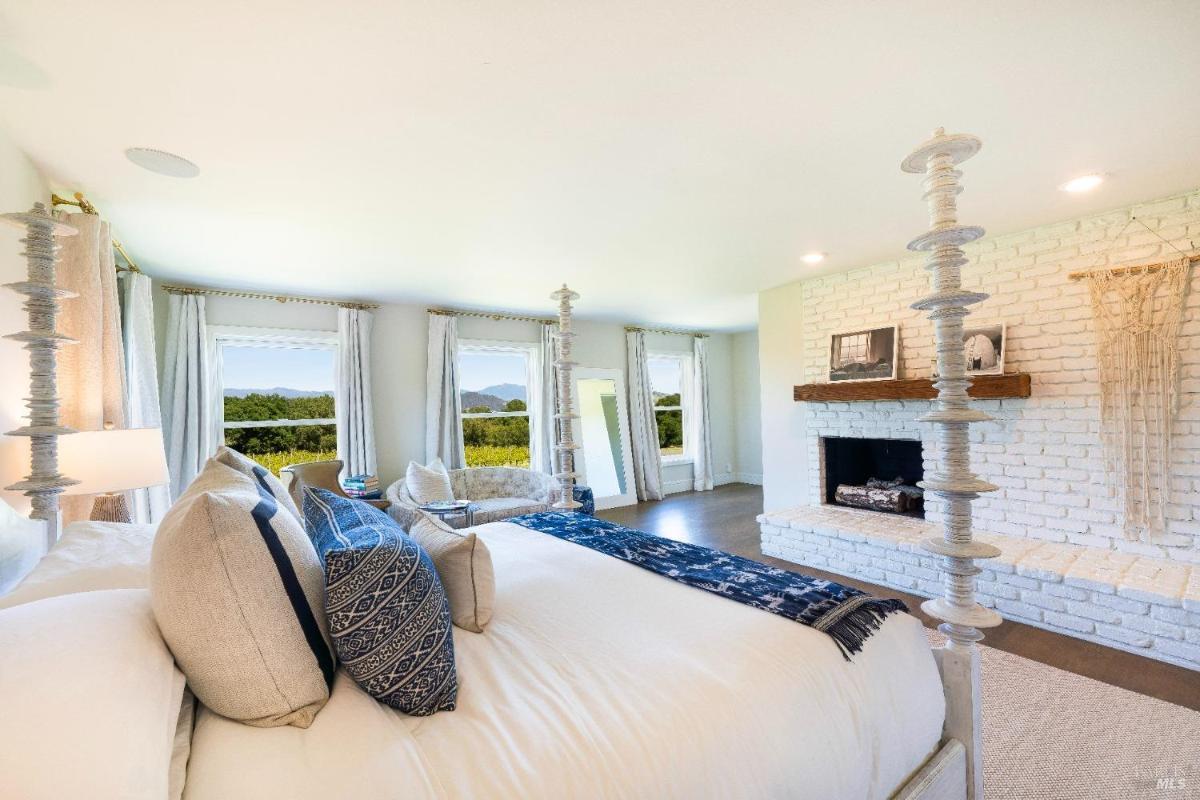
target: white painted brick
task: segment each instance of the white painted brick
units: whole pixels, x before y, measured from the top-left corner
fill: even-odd
[[[1154,644],[1154,649],[1165,652],[1165,654],[1179,658],[1184,661],[1192,661],[1196,663],[1200,663],[1200,645],[1190,644],[1183,642],[1171,642],[1167,639],[1158,639]]]
[[[1043,615],[1046,622],[1058,628],[1081,633],[1090,633],[1095,630],[1095,626],[1093,622],[1089,620],[1084,620],[1072,615],[1050,611],[1048,611]]]
[[[1125,628],[1101,624],[1097,624],[1094,631],[1101,637],[1135,647],[1150,647],[1154,641],[1152,637],[1147,634]]]
[[[1092,593],[1080,588],[1056,583],[1044,584],[1042,590],[1045,594],[1077,601],[1086,601],[1092,598]]]
[[[1093,597],[1093,602],[1098,605],[1118,611],[1123,613],[1145,615],[1150,613],[1150,608],[1149,604],[1113,595],[1098,594]]]
[[[1038,591],[1021,591],[1021,599],[1024,603],[1035,606],[1044,610],[1058,611],[1060,612],[1067,611],[1068,607],[1068,603],[1060,598],[1048,595]]]
[[[980,603],[1012,619],[1195,669],[1200,668],[1200,577],[1191,566],[1148,560],[1138,555],[1059,545],[1035,545],[1028,540],[1002,540],[1003,557],[985,562],[976,583]],[[808,506],[763,516],[763,553],[927,596],[942,595],[942,585],[937,560],[918,548],[918,541],[936,530],[931,523],[822,506]],[[1114,593],[1118,583],[1149,581],[1168,575],[1177,583],[1181,574],[1187,579],[1180,586],[1182,605],[1164,606],[1169,597],[1148,593],[1157,603]],[[1070,575],[1038,580],[1055,563]],[[1039,565],[1023,574],[1007,571],[1026,562]],[[985,541],[1002,541],[993,533],[982,533]],[[768,518],[786,525],[768,524]]]
[[[1105,607],[1085,602],[1069,601],[1064,610],[1069,611],[1072,615],[1094,621],[1112,624],[1120,624],[1122,617],[1121,613]]]
[[[999,599],[995,602],[995,607],[1005,616],[1025,620],[1037,621],[1043,619],[1043,614],[1055,613],[1053,612],[1043,612],[1043,609],[1022,602]]]

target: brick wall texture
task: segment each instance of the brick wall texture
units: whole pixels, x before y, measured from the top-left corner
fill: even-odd
[[[1200,240],[1200,189],[1187,194],[1014,234],[986,238],[965,248],[973,263],[963,268],[965,286],[991,294],[975,311],[969,322],[1003,321],[1007,324],[1006,371],[1032,374],[1032,398],[980,402],[996,421],[973,426],[972,465],[978,474],[1002,488],[975,503],[976,526],[1000,534],[1107,549],[1200,564],[1200,269],[1194,267],[1180,339],[1180,399],[1172,452],[1166,530],[1134,542],[1125,535],[1120,507],[1103,467],[1094,324],[1085,282],[1068,280],[1069,272],[1113,264],[1146,263],[1175,255],[1163,239],[1186,253]],[[814,279],[803,283],[803,367],[807,381],[826,380],[831,334],[894,324],[900,325],[901,377],[930,377],[933,354],[932,324],[908,305],[928,292],[928,277],[920,255]],[[803,403],[808,436],[811,502],[822,503],[820,438],[826,435],[922,439],[928,471],[936,455],[931,427],[915,422],[926,403]],[[927,518],[938,522],[942,511],[931,502]]]

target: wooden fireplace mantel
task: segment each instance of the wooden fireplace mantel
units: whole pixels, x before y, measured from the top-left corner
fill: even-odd
[[[842,402],[935,399],[938,394],[931,379],[904,379],[906,380],[854,381],[827,383],[815,383],[794,386],[794,400],[798,402]],[[1031,396],[1031,382],[1029,373],[1006,373],[1008,374],[974,376],[969,392],[971,397],[978,399],[1027,398]]]

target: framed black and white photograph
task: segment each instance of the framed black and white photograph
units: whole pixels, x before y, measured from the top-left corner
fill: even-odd
[[[880,380],[896,379],[899,333],[896,325],[868,330],[834,334],[831,338],[829,374],[830,382]]]
[[[1005,322],[994,323],[972,324],[968,321],[964,326],[963,340],[966,359],[967,374],[979,375],[1002,374],[1004,369],[1005,343]]]

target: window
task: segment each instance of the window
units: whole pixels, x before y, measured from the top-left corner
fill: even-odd
[[[529,387],[535,385],[532,376],[536,353],[535,345],[499,342],[462,341],[459,347],[460,394],[466,460],[467,466],[530,466],[530,450]]]
[[[335,333],[210,326],[213,361],[222,397],[224,441],[227,445],[251,457],[275,474],[286,465],[336,458],[337,440],[334,404],[336,373],[337,341]]]
[[[657,421],[660,452],[665,462],[688,460],[687,424],[689,417],[689,388],[691,369],[691,357],[684,354],[650,354],[647,358]]]
[[[839,354],[838,365],[842,366],[851,363],[861,363],[867,361],[869,333],[842,336],[839,340]]]

